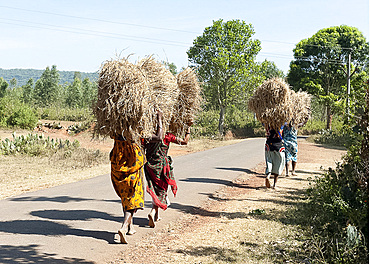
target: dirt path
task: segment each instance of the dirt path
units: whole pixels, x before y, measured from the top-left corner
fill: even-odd
[[[184,215],[181,220],[171,224],[151,235],[144,237],[142,241],[134,245],[126,245],[122,254],[109,263],[216,263],[295,263],[305,258],[299,251],[300,240],[298,227],[291,223],[285,212],[296,203],[302,202],[303,196],[303,190],[307,188],[310,178],[320,175],[323,169],[334,166],[345,152],[341,150],[327,148],[303,141],[299,141],[299,159],[297,169],[297,176],[283,177],[279,179],[277,190],[265,189],[263,175],[265,167],[263,163],[258,165],[252,172],[241,174],[234,182],[232,186],[224,187],[209,197],[202,207]]]

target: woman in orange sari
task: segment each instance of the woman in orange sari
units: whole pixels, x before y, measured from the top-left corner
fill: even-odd
[[[122,226],[118,231],[121,243],[127,243],[126,234],[132,235],[136,232],[132,228],[132,219],[135,212],[139,209],[143,209],[144,205],[143,176],[143,167],[146,161],[145,156],[138,145],[132,142],[126,140],[121,136],[114,136],[114,146],[110,154],[111,166],[111,178],[114,189],[121,200],[124,216]]]

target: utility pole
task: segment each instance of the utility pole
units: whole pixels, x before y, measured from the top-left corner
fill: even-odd
[[[351,68],[351,53],[349,53],[348,56],[347,73],[347,91],[346,106],[347,122],[349,119],[349,106],[350,90],[351,88],[350,85],[351,72],[350,74]]]
[[[349,107],[350,93],[351,87],[350,80],[353,75],[357,70],[357,66],[355,69],[351,74],[351,53],[349,53],[348,56],[347,66],[347,70],[346,72],[343,65],[343,70],[346,75],[347,79],[347,90],[346,105],[346,109],[347,121],[349,121]]]

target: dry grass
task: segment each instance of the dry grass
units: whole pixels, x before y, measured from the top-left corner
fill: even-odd
[[[57,186],[62,184],[74,182],[104,174],[109,173],[110,167],[108,161],[108,154],[103,152],[89,151],[81,149],[78,151],[66,154],[64,153],[59,153],[49,157],[30,157],[26,155],[6,156],[0,155],[0,169],[1,173],[0,182],[0,199],[20,194],[26,192]]]
[[[296,93],[290,89],[288,84],[282,78],[273,78],[268,80],[267,80],[260,86],[256,90],[253,96],[249,99],[248,104],[249,109],[256,113],[256,117],[260,122],[269,127],[278,130],[283,125],[290,122],[294,125],[307,121],[310,114],[310,98],[307,93],[302,92]]]
[[[179,94],[173,109],[173,117],[170,124],[170,131],[177,136],[183,136],[187,127],[190,123],[194,121],[202,103],[201,88],[200,84],[194,70],[188,67],[176,76],[177,82],[179,89]]]
[[[139,67],[129,62],[127,58],[107,61],[102,65],[99,75],[98,86],[98,95],[97,102],[94,109],[94,113],[97,119],[95,130],[96,135],[108,136],[121,135],[127,139],[139,143],[139,137],[148,137],[153,134],[154,126],[153,122],[154,108],[151,101],[152,95],[152,91],[149,87],[147,79]]]

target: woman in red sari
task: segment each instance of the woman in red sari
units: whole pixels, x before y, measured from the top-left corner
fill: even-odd
[[[146,153],[147,162],[144,167],[144,170],[147,182],[147,191],[152,198],[152,209],[148,216],[149,220],[149,226],[153,228],[155,227],[155,222],[159,220],[158,212],[159,208],[166,210],[170,203],[167,196],[167,192],[170,186],[174,196],[176,196],[177,189],[177,185],[174,177],[171,158],[168,154],[170,143],[174,143],[186,146],[190,138],[190,123],[184,139],[179,138],[170,133],[166,133],[163,139],[161,138],[162,124],[158,124],[157,133],[148,141],[144,145]]]

